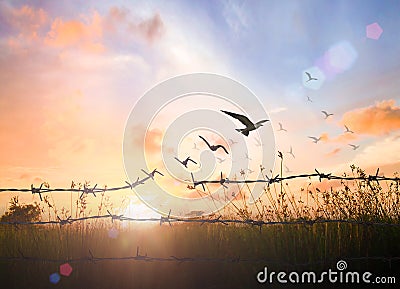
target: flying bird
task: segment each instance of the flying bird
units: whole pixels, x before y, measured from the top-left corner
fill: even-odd
[[[292,155],[293,157],[294,159],[295,157],[295,156],[292,149],[292,146],[290,146],[290,149],[287,153]]]
[[[225,159],[218,157],[217,158],[217,159],[219,163],[223,163],[226,159]]]
[[[324,111],[320,111],[325,115],[325,119],[329,118],[327,117],[334,115],[331,113],[327,113],[327,112],[323,110]]]
[[[279,129],[278,131],[283,131],[287,132],[287,130],[283,128],[282,122],[281,124],[280,122],[278,123],[280,128]]]
[[[225,154],[229,154],[225,147],[222,145],[210,145],[207,140],[203,137],[199,135],[199,136],[207,145],[210,149],[210,150],[215,151],[220,148],[221,148],[227,153]]]
[[[355,133],[353,131],[349,129],[345,124],[344,126],[346,130],[345,133]]]
[[[291,171],[285,164],[285,173],[290,173],[294,171]]]
[[[245,153],[245,158],[249,160],[253,160],[248,156],[248,153]]]
[[[313,102],[311,98],[308,96],[307,97],[307,101],[312,102]]]
[[[354,149],[352,150],[356,150],[361,146],[359,145],[349,144],[349,146],[350,146]]]
[[[305,82],[308,82],[312,80],[319,80],[316,78],[312,77],[310,73],[309,72],[305,72],[306,76],[307,74],[308,80]]]
[[[197,162],[196,162],[190,158],[190,156],[188,157],[184,160],[182,161],[177,158],[178,157],[173,157],[184,166],[187,168],[188,163],[189,161],[195,163],[193,164],[197,164]]]
[[[240,129],[236,129],[236,131],[241,132],[243,135],[248,136],[250,131],[257,129],[261,126],[263,126],[263,123],[268,121],[270,120],[261,120],[256,123],[254,123],[247,118],[246,116],[222,110],[220,111],[222,112],[240,121],[240,122],[246,126],[246,128]]]
[[[192,144],[194,145],[192,149],[199,150],[199,148],[198,148],[196,143]]]
[[[234,145],[235,144],[239,142],[232,140],[234,139],[229,139],[229,143],[230,145]]]
[[[256,142],[256,146],[261,147],[259,146],[263,146],[261,142],[258,138],[254,138]]]
[[[314,143],[319,143],[317,142],[321,140],[321,137],[317,138],[318,137],[308,136],[308,138],[312,139]]]

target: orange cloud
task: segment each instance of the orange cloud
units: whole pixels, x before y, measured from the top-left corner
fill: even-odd
[[[385,100],[380,102],[376,102],[375,105],[370,106],[356,109],[345,113],[341,121],[342,125],[346,124],[356,133],[362,134],[379,135],[384,135],[396,130],[400,129],[400,107],[395,105],[395,100]]]
[[[337,148],[331,151],[326,154],[327,157],[332,157],[338,154],[341,150],[341,148]]]
[[[61,18],[56,18],[51,25],[51,29],[46,36],[45,43],[52,46],[64,47],[67,46],[73,46],[87,49],[91,51],[100,52],[105,49],[101,43],[103,34],[102,19],[100,15],[95,11],[88,23],[78,20],[63,21]]]

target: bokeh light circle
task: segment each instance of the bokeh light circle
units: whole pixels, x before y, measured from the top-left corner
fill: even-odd
[[[176,217],[190,217],[211,214],[223,208],[236,196],[242,185],[225,182],[223,186],[219,183],[193,187],[192,175],[195,181],[239,180],[245,170],[254,171],[251,175],[251,179],[259,179],[263,177],[260,166],[264,167],[264,172],[272,171],[275,161],[275,141],[271,122],[266,122],[247,137],[236,130],[245,126],[239,121],[225,114],[221,110],[229,111],[245,115],[254,123],[260,120],[270,119],[261,102],[248,88],[236,81],[224,76],[206,73],[196,73],[178,76],[159,83],[144,94],[133,107],[126,123],[123,144],[123,154],[125,170],[131,183],[147,179],[133,188],[140,199],[151,208],[159,213]],[[263,194],[264,184],[258,183],[251,187],[252,202]],[[228,155],[221,149],[212,152],[200,137],[204,137],[211,145],[223,145],[228,151]],[[155,174],[154,179],[149,179],[143,170],[149,173],[156,169],[164,175]],[[254,146],[254,137],[261,141],[262,146]],[[184,165],[177,160],[183,161],[188,157],[193,160]]]

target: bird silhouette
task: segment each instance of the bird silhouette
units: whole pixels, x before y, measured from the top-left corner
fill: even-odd
[[[356,150],[361,146],[359,145],[349,144],[349,146],[350,146],[354,149],[352,150]]]
[[[316,78],[312,77],[310,73],[309,72],[305,72],[306,76],[307,74],[308,80],[305,82],[308,82],[312,80],[319,80]]]
[[[290,173],[294,171],[291,171],[285,164],[285,173]]]
[[[318,143],[321,139],[321,137],[317,138],[318,137],[308,136],[308,138],[313,139],[314,144],[315,143]]]
[[[307,97],[307,101],[312,102],[313,102],[311,98],[308,96]]]
[[[192,144],[194,145],[192,149],[199,150],[199,148],[198,148],[196,143]]]
[[[334,115],[331,113],[327,113],[327,112],[323,110],[324,111],[320,111],[325,115],[325,119],[329,118],[327,117]]]
[[[278,123],[280,128],[279,129],[278,131],[283,131],[287,132],[287,130],[283,128],[282,122],[281,124],[280,122]]]
[[[187,168],[188,163],[189,161],[195,164],[197,164],[197,162],[196,162],[190,158],[190,156],[188,157],[184,160],[182,161],[177,158],[178,157],[173,157],[184,166]]]
[[[292,149],[292,146],[290,146],[290,149],[287,153],[291,154],[293,157],[294,159],[295,157],[295,156]]]
[[[245,153],[245,158],[249,160],[253,160],[248,156],[248,153]]]
[[[210,145],[207,140],[203,137],[199,135],[199,136],[207,145],[210,149],[210,150],[215,151],[220,148],[221,148],[227,153],[225,154],[229,154],[225,147],[222,145]]]
[[[349,129],[345,124],[344,126],[346,130],[345,133],[355,133],[353,131]]]
[[[259,146],[263,146],[261,142],[258,138],[254,138],[256,142],[256,146],[261,147]]]
[[[234,145],[235,144],[239,142],[232,140],[234,139],[229,139],[229,143],[230,145]]]
[[[240,121],[240,122],[246,126],[244,129],[236,129],[236,131],[241,132],[243,135],[248,136],[250,131],[257,129],[261,126],[263,126],[263,123],[268,121],[270,120],[262,120],[255,123],[254,123],[247,118],[246,116],[222,110],[220,111],[222,112]]]
[[[217,159],[219,163],[223,163],[226,159],[225,159],[218,157],[217,158]]]

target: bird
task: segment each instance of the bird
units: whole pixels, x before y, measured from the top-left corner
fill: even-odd
[[[219,163],[223,163],[226,159],[223,159],[219,157],[217,157],[217,159]]]
[[[319,143],[317,142],[321,140],[321,137],[317,138],[318,137],[308,136],[308,138],[313,139],[314,144],[315,143]]]
[[[285,173],[290,173],[294,171],[291,171],[285,164]]]
[[[313,102],[311,98],[308,96],[307,97],[307,101],[312,102]]]
[[[229,143],[230,145],[234,145],[235,144],[239,142],[232,140],[234,139],[229,139]]]
[[[349,129],[345,124],[344,126],[346,130],[345,133],[355,133],[353,131]]]
[[[196,162],[190,158],[190,156],[188,157],[184,160],[182,161],[177,158],[178,157],[173,157],[184,166],[187,168],[188,162],[190,161],[194,163],[195,164],[197,164],[197,162]]]
[[[199,135],[199,136],[207,145],[210,149],[210,150],[215,151],[220,148],[221,148],[227,153],[225,154],[229,154],[229,153],[223,145],[210,145],[207,140],[203,137]]]
[[[308,82],[312,80],[319,80],[316,78],[312,77],[310,73],[309,72],[305,72],[306,76],[307,74],[308,80],[305,82]]]
[[[199,150],[199,148],[198,148],[196,143],[192,144],[194,145],[192,149]]]
[[[287,130],[283,128],[282,123],[278,122],[280,123],[278,123],[280,128],[279,129],[278,131],[283,131],[287,132]]]
[[[331,113],[327,113],[327,112],[323,110],[324,111],[320,111],[325,115],[325,119],[329,118],[327,117],[334,115]]]
[[[293,153],[292,146],[290,146],[290,149],[287,153],[291,154],[293,157],[294,159],[295,157],[295,155]]]
[[[250,175],[251,174],[255,171],[248,168],[246,169]]]
[[[361,146],[359,145],[349,144],[349,146],[350,146],[354,149],[352,150],[356,150]]]
[[[247,127],[242,129],[237,129],[235,130],[246,136],[248,136],[250,131],[255,130],[264,125],[262,124],[270,120],[261,120],[255,123],[254,123],[247,118],[246,116],[222,110],[220,111],[238,120]]]
[[[248,153],[245,153],[245,158],[249,160],[253,160],[248,156]]]
[[[261,147],[259,146],[263,146],[261,142],[258,138],[254,138],[256,142],[256,146]]]

